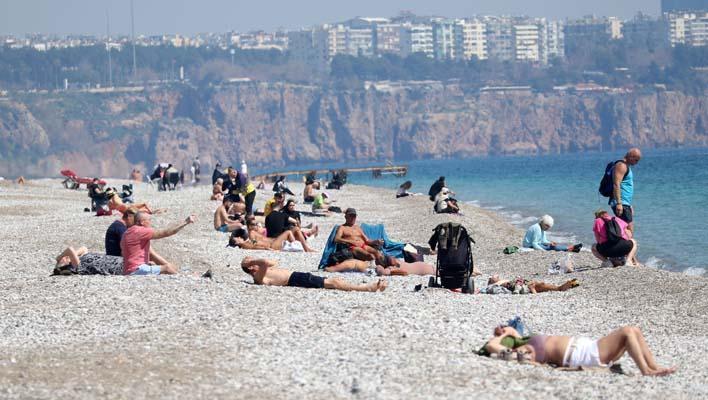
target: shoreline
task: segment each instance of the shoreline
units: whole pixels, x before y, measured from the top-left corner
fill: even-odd
[[[436,396],[508,396],[509,385],[531,399],[567,398],[569,392],[591,400],[612,397],[679,398],[708,396],[705,378],[708,362],[695,348],[695,343],[708,339],[708,323],[704,317],[708,300],[702,295],[708,280],[649,268],[591,269],[561,276],[546,274],[547,267],[564,253],[531,252],[502,255],[502,248],[520,241],[519,231],[493,212],[463,204],[464,217],[433,214],[426,195],[395,200],[393,190],[351,184],[332,192],[338,206],[357,208],[360,222],[384,223],[390,239],[425,244],[437,223],[453,219],[464,224],[477,242],[473,251],[478,287],[494,272],[505,278],[523,277],[557,283],[573,278],[581,280],[580,287],[564,292],[529,295],[462,295],[442,289],[413,290],[416,284],[427,285],[427,276],[388,277],[389,287],[384,293],[345,293],[326,290],[255,286],[237,265],[244,255],[264,256],[278,260],[284,268],[313,273],[321,253],[283,253],[225,248],[227,235],[213,231],[211,216],[216,203],[208,201],[208,185],[172,192],[158,192],[136,186],[136,200],[169,210],[153,217],[153,225],[162,228],[194,211],[199,223],[154,244],[156,249],[192,273],[155,277],[91,276],[49,277],[52,257],[70,242],[101,251],[104,231],[114,218],[93,217],[81,210],[88,204],[87,192],[62,189],[56,179],[0,190],[0,212],[5,224],[0,236],[0,290],[5,294],[0,300],[0,398],[121,398],[190,397],[351,398],[356,393],[363,398],[421,399]],[[638,325],[661,365],[679,365],[679,372],[667,378],[637,377],[637,369],[626,355],[620,362],[634,377],[594,372],[569,372],[484,358],[473,354],[490,336],[494,325],[519,314],[534,333],[599,337],[622,325]],[[332,227],[343,220],[342,214],[303,220],[320,224],[321,234],[311,242],[320,251]],[[314,272],[322,276],[337,276],[354,283],[374,280],[362,274]],[[599,266],[590,253],[572,254],[576,266]],[[212,268],[215,280],[204,280],[191,275]],[[272,192],[259,190],[255,204],[260,208]],[[303,185],[290,182],[292,191],[300,194]],[[109,180],[111,187],[123,181]]]

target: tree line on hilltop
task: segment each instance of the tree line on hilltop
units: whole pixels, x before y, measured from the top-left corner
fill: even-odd
[[[614,87],[663,84],[668,88],[696,94],[703,93],[708,84],[708,47],[651,48],[631,46],[621,40],[602,43],[590,43],[568,49],[565,59],[555,59],[542,68],[528,63],[502,62],[492,60],[440,61],[416,54],[403,58],[396,55],[386,55],[370,58],[339,55],[334,57],[326,74],[318,74],[316,69],[292,60],[288,55],[277,50],[247,50],[235,49],[233,53],[219,48],[158,46],[136,48],[137,71],[133,71],[132,49],[111,50],[111,76],[113,85],[120,86],[159,81],[166,82],[178,80],[180,68],[184,68],[186,79],[199,86],[221,83],[230,78],[250,78],[256,80],[322,84],[338,88],[351,89],[362,88],[362,81],[399,80],[458,80],[462,86],[474,88],[490,85],[519,85],[530,86],[538,91],[548,91],[557,85],[591,82]],[[109,72],[107,52],[103,45],[38,51],[31,48],[14,49],[0,46],[0,90],[63,89],[65,78],[71,87],[109,86]]]

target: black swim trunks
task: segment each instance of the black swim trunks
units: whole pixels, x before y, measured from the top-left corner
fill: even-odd
[[[311,274],[312,273],[293,272],[290,277],[288,282],[288,286],[294,287],[311,288],[324,288],[324,284],[325,278]]]
[[[621,219],[630,224],[633,220],[633,209],[631,206],[623,205],[623,210],[622,214],[618,214],[616,206],[612,207],[614,215]]]

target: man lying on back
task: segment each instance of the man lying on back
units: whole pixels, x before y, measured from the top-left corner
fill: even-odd
[[[345,291],[354,291],[369,292],[384,291],[388,285],[385,280],[380,280],[367,284],[355,285],[339,278],[326,278],[309,273],[295,272],[277,267],[277,261],[268,259],[257,259],[250,257],[245,257],[241,263],[243,271],[252,276],[255,284],[259,285],[278,286],[288,286],[306,288],[320,288],[333,289]]]

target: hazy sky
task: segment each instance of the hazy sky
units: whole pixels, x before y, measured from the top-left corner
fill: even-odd
[[[590,14],[631,18],[638,10],[651,15],[658,15],[660,0],[405,0],[194,0],[134,0],[136,34],[218,32],[233,30],[244,31],[257,29],[274,30],[278,28],[295,29],[320,23],[340,21],[356,16],[395,16],[402,10],[409,10],[420,15],[438,15],[452,17],[461,17],[476,14],[504,14],[542,16],[554,18],[577,17]],[[101,34],[106,33],[106,9],[110,14],[112,33],[130,33],[130,0],[0,0],[0,34],[49,33],[78,33]]]

